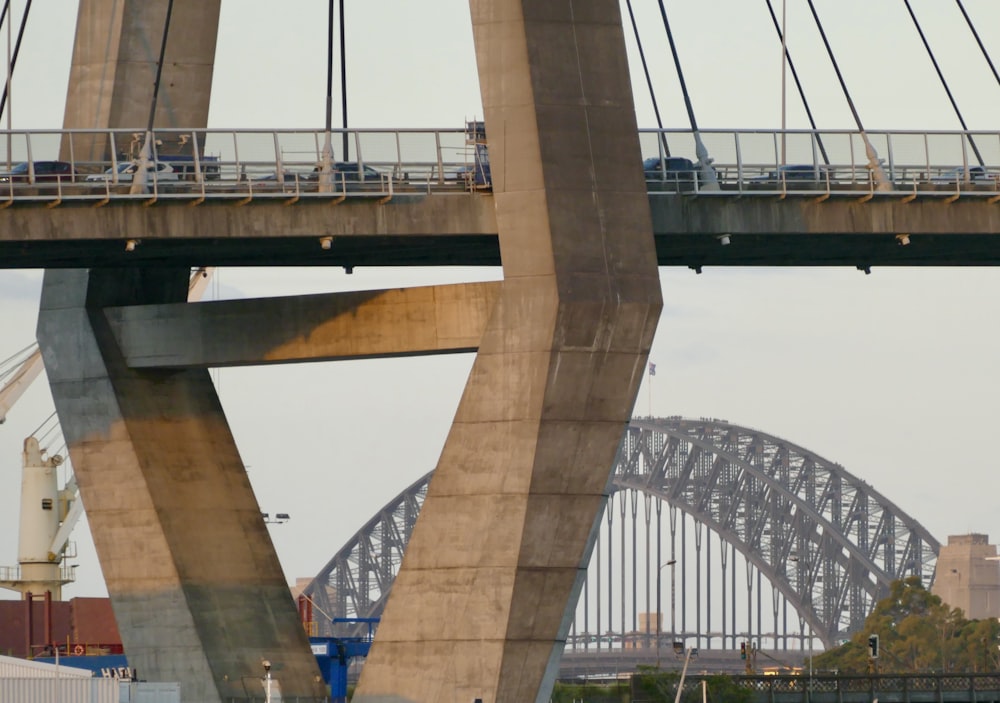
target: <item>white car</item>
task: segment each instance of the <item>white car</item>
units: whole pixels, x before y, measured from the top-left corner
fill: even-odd
[[[983,166],[976,165],[974,166],[969,166],[967,171],[965,167],[956,167],[935,175],[931,177],[930,182],[937,184],[951,184],[953,185],[966,182],[968,176],[968,181],[974,184],[987,184],[996,182],[996,178],[989,173]]]
[[[155,173],[151,170],[147,173],[147,177],[151,182],[155,176],[156,181],[179,181],[179,175],[169,163],[161,162],[155,162]],[[117,165],[117,183],[131,183],[138,166],[138,162],[127,162]],[[86,178],[86,182],[107,182],[115,180],[115,168],[110,168],[102,174],[92,174]]]

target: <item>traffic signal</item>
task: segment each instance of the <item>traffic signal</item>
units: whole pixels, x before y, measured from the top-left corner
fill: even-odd
[[[740,653],[741,659],[745,660],[747,657],[747,646],[745,642],[741,642],[740,647]]]
[[[877,659],[879,655],[879,634],[874,634],[869,636],[868,641],[868,649],[869,657],[873,659]]]

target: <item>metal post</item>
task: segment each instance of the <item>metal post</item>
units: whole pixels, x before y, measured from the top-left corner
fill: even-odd
[[[679,703],[682,693],[687,670],[691,654],[691,648],[687,648],[686,656],[676,694],[674,703]]]
[[[673,584],[673,577],[675,572],[673,568],[677,562],[672,559],[660,565],[657,572],[657,636],[657,669],[659,669],[661,662],[661,650],[662,628],[660,625],[660,608],[659,604],[661,575],[663,568],[671,566],[671,579]],[[672,607],[673,605],[673,595],[672,597]]]
[[[787,61],[787,48],[786,39],[787,13],[786,0],[782,0],[782,14],[781,43],[782,63],[781,86],[781,127],[782,133],[781,156],[781,165],[786,165],[786,147],[787,135],[786,131],[787,127],[786,118],[786,83]]]
[[[671,575],[671,629],[672,641],[677,640],[676,611],[676,570],[672,568]],[[674,506],[670,506],[669,519],[671,538],[670,553],[670,557],[669,561],[676,563],[676,528],[677,508]]]
[[[12,93],[9,91],[12,83],[12,74],[13,70],[12,61],[12,28],[11,17],[8,17],[7,28],[7,79],[6,84],[8,87],[9,100],[10,104],[7,109],[7,171],[9,172],[12,168],[12,157],[11,153],[12,145]],[[9,0],[4,8],[5,15],[9,7]]]

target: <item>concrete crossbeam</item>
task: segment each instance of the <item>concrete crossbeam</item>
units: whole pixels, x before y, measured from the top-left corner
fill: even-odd
[[[499,281],[414,288],[230,301],[107,308],[104,313],[129,368],[217,367],[304,361],[323,361],[468,352],[477,350],[489,314],[501,289]]]
[[[441,701],[499,703],[547,700],[606,496],[609,468],[634,402],[661,305],[647,197],[638,163],[639,149],[617,0],[541,3],[516,0],[480,0],[471,5],[494,186],[498,231],[505,278],[457,413],[354,698],[362,702]]]

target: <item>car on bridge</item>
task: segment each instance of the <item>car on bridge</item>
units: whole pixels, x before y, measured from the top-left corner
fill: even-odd
[[[332,178],[335,185],[339,183],[382,182],[383,174],[369,165],[356,162],[337,162],[332,165]],[[321,165],[317,165],[312,171],[304,176],[307,181],[318,181],[321,174]]]
[[[113,167],[100,174],[92,174],[86,177],[86,183],[107,183],[114,182],[131,184],[134,176],[140,166],[138,161],[120,163],[117,167]],[[151,180],[176,182],[179,178],[176,170],[169,163],[158,161],[155,165],[155,170],[147,171],[147,177]]]
[[[785,164],[767,173],[749,178],[747,182],[754,187],[785,186],[811,189],[820,187],[825,188],[830,179],[831,172],[827,166],[815,164]]]
[[[945,185],[955,185],[968,182],[978,185],[995,185],[1000,181],[1000,177],[990,174],[984,166],[978,165],[966,167],[962,166],[949,169],[930,177],[930,182],[934,184]]]
[[[643,169],[648,191],[675,191],[679,192],[694,191],[699,177],[698,166],[690,159],[683,157],[669,156],[647,158],[643,162]]]
[[[25,183],[48,182],[71,182],[76,175],[70,163],[62,161],[37,161],[33,162],[23,162],[16,165],[8,172],[0,173],[0,183]]]

